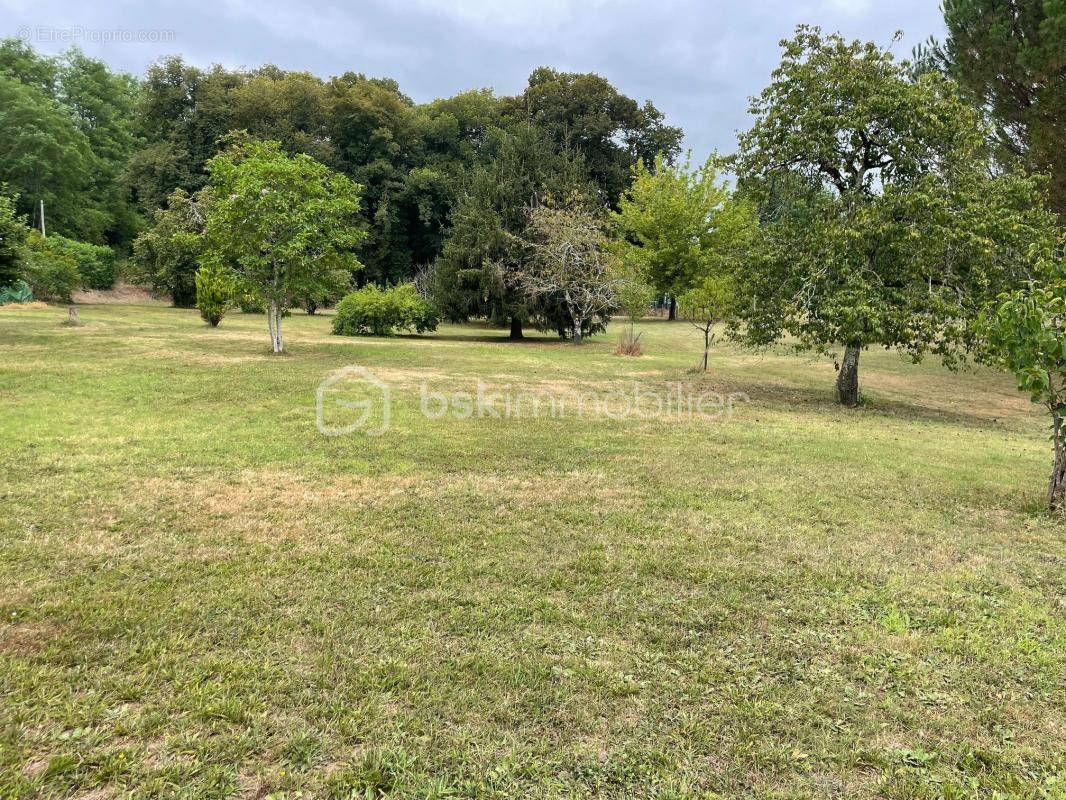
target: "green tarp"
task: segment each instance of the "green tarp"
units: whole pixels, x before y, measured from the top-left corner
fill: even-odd
[[[11,287],[5,288],[0,288],[0,305],[14,302],[17,303],[24,303],[32,301],[33,297],[32,292],[26,282],[19,281]]]

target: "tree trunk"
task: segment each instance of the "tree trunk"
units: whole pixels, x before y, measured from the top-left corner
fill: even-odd
[[[671,295],[669,305],[668,320],[673,321],[677,319],[677,302],[676,297],[672,296]]]
[[[704,327],[704,347],[700,369],[705,372],[707,371],[708,367],[710,342],[711,330],[711,326]]]
[[[850,343],[846,346],[843,359],[837,376],[836,391],[838,402],[846,406],[853,407],[859,405],[859,358],[861,350],[861,345],[857,343]]]
[[[281,327],[283,310],[280,304],[276,300],[271,300],[269,304],[267,312],[269,329],[274,353],[279,353],[283,352],[283,344]]]
[[[1053,431],[1054,465],[1049,484],[1047,499],[1047,504],[1050,511],[1061,511],[1066,510],[1066,441],[1064,441],[1063,421],[1057,412],[1053,411]]]
[[[517,316],[512,316],[510,322],[510,327],[509,340],[520,340],[524,338],[523,325],[521,318]]]
[[[579,346],[582,342],[582,328],[583,320],[581,319],[575,318],[573,324],[573,343]]]
[[[316,312],[318,307],[316,301],[312,299],[308,299],[305,305],[306,313],[309,315],[314,315]]]

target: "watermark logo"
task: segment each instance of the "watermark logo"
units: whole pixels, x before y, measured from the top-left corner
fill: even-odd
[[[373,437],[382,435],[388,431],[391,423],[391,394],[388,384],[368,369],[358,365],[349,365],[333,372],[320,383],[316,391],[316,429],[325,436],[336,437],[359,432]]]
[[[83,43],[104,44],[173,43],[176,38],[175,31],[170,29],[134,29],[118,28],[106,29],[78,26],[63,27],[47,26],[20,26],[17,31],[18,38],[28,42],[65,44],[70,45]]]
[[[433,421],[484,419],[493,420],[581,419],[608,421],[631,420],[662,420],[722,423],[730,421],[738,405],[750,403],[748,395],[740,392],[727,394],[700,389],[680,381],[651,385],[634,382],[600,391],[571,388],[525,388],[517,390],[510,386],[492,386],[479,378],[469,391],[457,390],[441,391],[423,380],[418,388],[417,410],[425,419]],[[388,383],[363,366],[351,365],[334,371],[320,383],[316,392],[316,428],[325,436],[335,437],[358,433],[379,437],[391,429],[392,397]]]
[[[745,393],[722,394],[714,391],[695,391],[681,381],[650,387],[634,381],[623,388],[613,388],[605,391],[565,390],[513,390],[509,386],[500,388],[490,387],[479,379],[472,392],[462,391],[443,392],[431,390],[427,382],[420,384],[420,412],[429,420],[482,418],[493,419],[565,419],[570,418],[600,420],[659,419],[722,421],[730,418],[737,404],[751,402]]]

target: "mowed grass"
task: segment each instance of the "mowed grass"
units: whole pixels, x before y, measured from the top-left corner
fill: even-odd
[[[63,308],[0,312],[0,797],[488,798],[547,797],[969,798],[1066,796],[1065,527],[1040,511],[1050,457],[1045,420],[1005,375],[906,364],[889,352],[863,354],[864,408],[848,411],[832,403],[833,364],[785,353],[716,348],[707,376],[692,376],[701,336],[685,323],[646,322],[642,359],[613,355],[618,329],[578,349],[545,336],[514,344],[485,326],[449,327],[422,338],[351,339],[329,336],[329,318],[295,315],[285,321],[288,353],[272,357],[264,318],[234,314],[212,331],[193,312],[154,306],[81,306],[82,328],[63,327]],[[617,419],[576,416],[428,418],[420,412],[420,392],[475,392],[479,380],[493,392],[556,393],[626,391],[745,393],[731,413]],[[391,388],[391,429],[383,436],[324,436],[316,430],[315,388],[330,372],[351,363],[368,367]],[[348,398],[374,399],[373,387],[345,384]]]

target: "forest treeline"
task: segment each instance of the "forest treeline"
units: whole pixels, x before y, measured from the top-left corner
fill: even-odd
[[[407,96],[395,80],[350,72],[328,79],[267,65],[254,69],[199,68],[174,55],[151,65],[141,81],[74,50],[55,58],[43,56],[18,39],[6,39],[0,46],[0,133],[0,178],[18,198],[18,210],[36,223],[42,199],[49,228],[65,236],[126,251],[177,189],[190,197],[207,184],[206,163],[223,148],[226,135],[240,130],[257,139],[277,140],[289,154],[304,153],[362,185],[362,217],[368,234],[359,249],[362,282],[394,283],[410,278],[418,265],[433,261],[440,253],[450,214],[473,166],[493,159],[508,132],[530,124],[559,146],[573,149],[607,202],[616,205],[637,160],[651,161],[660,151],[672,160],[679,152],[683,131],[667,124],[653,102],[630,99],[601,76],[536,69],[521,95],[499,97],[489,89],[475,89],[420,105]]]

